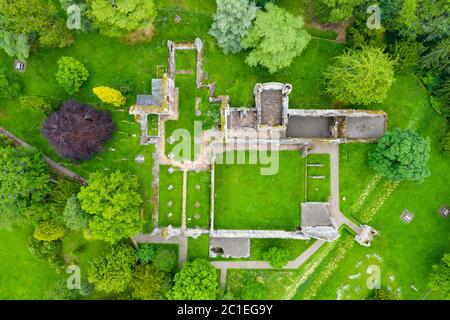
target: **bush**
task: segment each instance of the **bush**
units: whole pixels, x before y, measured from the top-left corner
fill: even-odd
[[[442,140],[441,143],[442,150],[444,154],[445,155],[449,157],[450,157],[450,130],[449,133],[448,131]]]
[[[324,74],[325,81],[327,86],[326,91],[340,101],[352,104],[361,104],[366,105],[374,103],[381,103],[386,97],[391,86],[394,82],[393,62],[389,58],[381,49],[368,47],[365,47],[361,50],[350,50],[341,55],[336,58],[336,63],[328,68]]]
[[[58,224],[54,222],[49,220],[50,221],[45,221],[40,224],[35,230],[33,235],[37,240],[46,241],[52,241],[57,240],[63,237],[65,233],[65,231],[63,227]]]
[[[115,89],[103,86],[99,87],[97,87],[93,89],[94,94],[102,101],[113,105],[117,107],[119,107],[125,104],[126,103],[126,99],[125,98],[120,91]]]
[[[65,208],[63,212],[64,221],[66,226],[71,230],[78,231],[86,228],[88,224],[89,218],[87,214],[82,210],[79,201],[76,196],[77,195],[73,195],[67,199],[67,203]]]
[[[41,261],[50,263],[51,266],[55,268],[59,271],[63,267],[64,263],[62,256],[62,240],[48,241],[43,241],[39,240],[32,236],[29,241],[28,248],[30,253],[36,258]]]
[[[330,22],[335,23],[344,21],[353,16],[354,7],[360,4],[365,0],[318,0],[313,3],[315,3],[315,13],[321,22]]]
[[[86,281],[81,281],[81,289],[72,289],[68,288],[66,279],[62,280],[57,282],[53,288],[48,292],[47,296],[49,300],[79,300],[89,295],[93,290],[93,285]]]
[[[51,98],[44,97],[38,96],[24,96],[20,98],[20,103],[21,107],[29,109],[32,109],[39,112],[44,112],[42,113],[48,114],[55,110],[57,107],[58,103],[55,99]]]
[[[163,299],[169,288],[170,283],[170,279],[166,273],[157,269],[154,265],[150,265],[141,265],[137,266],[132,279],[130,286],[133,289],[132,296],[135,299],[146,300],[158,300]]]
[[[270,263],[274,268],[279,269],[283,268],[288,262],[289,260],[289,254],[287,250],[281,248],[275,247],[271,247],[266,251],[262,254],[262,258]]]
[[[267,288],[260,283],[258,282],[250,282],[245,285],[242,289],[241,294],[241,298],[244,300],[267,300],[267,296],[268,292]]]
[[[0,98],[2,98],[11,99],[16,97],[19,96],[22,90],[22,85],[19,77],[10,73],[5,69],[0,69]]]
[[[395,65],[396,70],[401,71],[407,71],[412,69],[417,66],[419,60],[421,55],[425,49],[421,43],[413,41],[396,41],[392,46],[391,44],[390,50],[396,62],[396,67]]]
[[[42,201],[44,202],[35,203],[25,210],[24,215],[26,222],[37,228],[42,222],[50,220],[58,224],[63,225],[63,221],[61,213],[56,207],[47,201]]]
[[[177,264],[178,258],[176,253],[174,250],[164,249],[160,249],[156,251],[156,252],[153,263],[158,270],[166,272],[172,272],[176,266]]]
[[[370,299],[371,300],[396,300],[396,298],[392,293],[392,292],[386,289],[381,288],[381,289],[375,289]]]
[[[65,208],[67,203],[68,198],[69,198],[73,195],[77,195],[81,187],[79,183],[71,180],[61,178],[54,184],[50,194],[51,202],[58,210],[62,212]]]
[[[450,253],[443,254],[444,255],[439,263],[432,266],[432,271],[429,277],[429,285],[432,289],[437,290],[441,292],[445,295],[446,299],[450,299]]]
[[[217,129],[221,123],[221,108],[220,104],[212,103],[207,102],[206,106],[206,110],[202,110],[201,118],[203,131],[204,130],[215,129]]]
[[[450,105],[446,104],[445,104],[440,100],[437,98],[433,96],[430,96],[430,103],[433,108],[440,114],[446,118],[450,118]]]
[[[428,168],[428,162],[430,155],[430,142],[416,133],[408,130],[396,129],[387,133],[379,139],[377,143],[369,154],[369,163],[371,167],[385,177],[392,180],[417,180],[422,181],[431,174]]]
[[[137,250],[137,254],[139,258],[141,264],[145,264],[149,263],[153,261],[156,253],[155,246],[151,244],[140,244]]]
[[[115,89],[119,90],[123,95],[126,95],[133,92],[134,90],[134,83],[132,80],[122,77],[124,76],[119,76],[114,79],[111,86]]]
[[[71,57],[62,57],[58,62],[58,70],[56,74],[56,79],[58,83],[67,93],[71,95],[78,92],[84,81],[88,79],[89,75],[88,71],[82,63],[75,59]]]

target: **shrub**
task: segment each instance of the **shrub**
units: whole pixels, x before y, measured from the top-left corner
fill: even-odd
[[[163,298],[169,287],[169,277],[165,272],[159,271],[154,265],[150,265],[141,265],[137,266],[132,279],[130,286],[133,289],[132,296],[135,299],[146,300],[159,300]]]
[[[369,154],[369,165],[383,176],[392,180],[423,180],[431,174],[428,168],[428,162],[430,155],[430,145],[429,141],[418,134],[408,130],[396,129],[387,133],[379,139],[377,143]]]
[[[383,288],[379,289],[375,289],[370,300],[396,300],[396,298],[392,293],[392,292],[386,289]]]
[[[242,289],[241,294],[241,298],[244,300],[267,300],[267,295],[268,291],[267,288],[260,283],[258,282],[250,282],[245,285]]]
[[[201,120],[202,122],[202,126],[203,130],[215,129],[218,128],[221,123],[221,107],[219,104],[211,103],[207,103],[206,106],[206,110],[202,110]]]
[[[56,150],[59,156],[70,160],[74,162],[91,159],[96,153],[102,151],[106,142],[111,138],[116,128],[113,122],[111,114],[105,111],[99,111],[74,100],[71,100],[64,103],[63,107],[59,111],[55,112],[44,122],[41,130],[42,134],[46,137]]]
[[[446,118],[450,118],[450,105],[446,104],[445,104],[440,100],[437,98],[433,96],[430,96],[430,103],[433,108],[439,113]]]
[[[217,299],[219,286],[217,270],[212,266],[210,262],[204,259],[197,259],[192,262],[186,262],[180,272],[175,275],[174,280],[174,284],[171,291],[167,295],[169,299],[174,300],[213,300]]]
[[[269,261],[273,268],[280,269],[283,267],[288,263],[289,259],[289,254],[287,250],[281,248],[275,247],[271,247],[266,251],[262,254],[262,258],[267,261]]]
[[[65,231],[63,227],[56,223],[52,221],[44,221],[35,229],[34,234],[33,234],[36,239],[43,241],[52,241],[57,240],[63,237],[65,233]]]
[[[119,107],[125,104],[126,100],[125,98],[120,91],[115,89],[103,86],[101,87],[97,87],[93,89],[94,94],[102,101],[113,105],[117,107]]]
[[[58,70],[56,74],[56,79],[58,83],[67,93],[71,95],[78,92],[84,81],[88,79],[89,75],[88,71],[82,63],[75,59],[71,57],[62,57],[58,62]]]
[[[393,63],[385,53],[380,49],[368,47],[364,47],[361,51],[350,50],[336,58],[336,63],[328,68],[324,74],[325,81],[327,86],[326,91],[340,101],[353,104],[360,104],[367,105],[373,103],[380,103],[385,99],[391,86],[395,82],[393,67]]]
[[[450,108],[450,79],[442,81],[442,82],[434,91],[434,93],[441,103],[442,103],[447,106],[447,110],[448,109]]]
[[[365,0],[318,0],[314,2],[315,6],[315,13],[319,20],[323,22],[332,22],[332,23],[345,21],[353,15],[353,11],[355,7],[363,2]]]
[[[47,114],[51,113],[52,111],[56,109],[57,105],[57,101],[54,99],[45,97],[37,96],[24,96],[19,99],[21,107],[29,109],[33,109],[33,110]]]
[[[32,204],[30,207],[25,210],[24,215],[26,222],[30,224],[36,228],[45,221],[50,220],[60,225],[63,225],[63,221],[61,213],[57,208],[48,201],[44,201]]]
[[[156,253],[155,246],[151,244],[140,244],[137,250],[137,254],[139,258],[141,264],[145,264],[149,263],[153,261]]]
[[[51,204],[61,212],[65,209],[67,203],[68,197],[69,199],[72,195],[76,195],[79,192],[81,187],[79,183],[68,179],[60,178],[56,182],[53,186],[50,195]]]
[[[78,231],[86,228],[88,224],[89,217],[81,208],[79,201],[76,196],[77,195],[73,195],[67,199],[67,203],[65,208],[63,212],[64,221],[66,226],[71,230]]]
[[[450,157],[450,130],[449,133],[448,131],[442,140],[441,143],[442,150],[444,154],[445,155],[449,157]]]
[[[19,77],[14,75],[10,73],[4,69],[0,69],[0,98],[4,98],[11,99],[16,97],[19,96],[22,90],[22,85],[20,80]]]
[[[47,296],[49,300],[79,300],[91,293],[93,289],[93,285],[86,281],[81,281],[81,289],[72,289],[68,288],[66,278],[57,282],[53,288],[48,292]]]
[[[122,77],[124,76],[118,76],[120,77],[116,77],[112,82],[112,86],[113,88],[118,90],[124,95],[126,95],[133,92],[134,90],[134,83],[132,80]]]
[[[112,292],[116,293],[124,291],[128,287],[133,275],[133,268],[137,260],[134,249],[125,244],[119,244],[109,247],[105,253],[93,260],[89,267],[88,274],[88,280],[95,285],[96,289],[110,293]]]
[[[173,271],[177,264],[177,260],[178,258],[176,252],[172,250],[164,249],[159,249],[158,251],[157,249],[153,262],[156,268],[161,271],[169,272]]]
[[[21,60],[25,60],[29,58],[30,46],[28,42],[28,38],[26,34],[17,34],[5,30],[1,30],[5,27],[2,26],[2,21],[0,21],[0,45],[0,49],[2,49],[11,57],[17,56],[16,57]]]
[[[43,241],[39,240],[32,236],[29,241],[28,247],[29,251],[33,256],[39,260],[44,262],[48,262],[51,266],[55,268],[59,271],[64,264],[62,256],[62,240],[48,241]]]
[[[400,41],[395,43],[389,48],[396,62],[396,70],[401,71],[406,71],[410,70],[415,67],[416,67],[421,55],[424,51],[424,47],[421,43],[413,41]]]
[[[450,253],[443,254],[444,255],[439,263],[432,266],[432,271],[429,277],[429,285],[432,289],[437,290],[443,293],[446,297],[446,299],[450,299]]]

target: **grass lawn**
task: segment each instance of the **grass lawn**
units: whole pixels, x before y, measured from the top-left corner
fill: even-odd
[[[236,164],[230,165],[226,164],[216,165],[215,180],[215,229],[244,229],[267,230],[284,230],[291,231],[300,226],[300,216],[299,211],[300,203],[304,201],[304,161],[298,152],[288,151],[279,152],[279,171],[274,175],[261,175],[261,167],[266,166],[259,164]]]
[[[307,161],[309,165],[321,165],[319,166],[307,166],[307,202],[328,202],[329,200],[331,190],[330,187],[330,155],[313,154],[308,156]]]
[[[181,227],[182,217],[182,202],[183,180],[183,172],[177,169],[173,173],[169,173],[168,170],[171,166],[160,166],[160,184],[159,207],[159,226],[162,227],[170,225],[174,227]],[[173,189],[169,190],[170,185]]]
[[[314,240],[303,240],[281,239],[251,239],[251,260],[263,260],[262,255],[267,250],[272,247],[278,247],[287,250],[289,253],[289,260],[294,260],[304,251],[310,246],[314,243]]]
[[[189,237],[188,240],[188,260],[190,261],[194,260],[198,258],[209,259],[209,235],[205,234],[196,239]]]
[[[187,205],[186,212],[187,222],[187,227],[192,228],[201,227],[199,228],[209,229],[210,211],[210,198],[211,176],[211,172],[200,172],[188,171],[187,193]]]

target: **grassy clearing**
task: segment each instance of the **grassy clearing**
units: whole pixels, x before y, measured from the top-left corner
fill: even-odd
[[[183,181],[183,172],[176,169],[173,173],[169,173],[170,166],[160,166],[160,184],[159,207],[159,226],[163,227],[170,225],[174,227],[180,227],[182,222],[182,203]],[[170,186],[173,190],[168,190]]]
[[[322,165],[320,166],[309,166],[306,168],[307,172],[307,202],[325,202],[329,201],[330,193],[331,192],[330,185],[330,155],[325,155],[316,154],[312,155],[309,155],[307,160],[308,164],[313,165]]]
[[[299,204],[304,201],[304,161],[297,152],[285,151],[279,153],[279,171],[274,175],[261,175],[261,168],[267,166],[259,164],[252,164],[216,165],[215,198],[215,227],[219,229],[264,229],[293,230],[299,226]],[[250,153],[245,152],[247,160]]]
[[[314,243],[314,240],[303,240],[281,239],[251,239],[251,260],[263,260],[262,256],[265,251],[272,247],[278,247],[287,250],[289,253],[289,259],[292,260],[296,259],[301,253]]]
[[[187,226],[191,228],[201,227],[205,229],[209,229],[210,211],[210,198],[211,176],[210,172],[198,172],[188,171],[187,198],[187,210],[186,214],[187,218]]]
[[[198,258],[209,259],[209,235],[201,235],[198,239],[190,238],[189,236],[188,241],[188,260],[190,261],[194,260]]]

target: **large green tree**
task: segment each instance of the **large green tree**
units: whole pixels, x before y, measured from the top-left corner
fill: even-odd
[[[371,166],[383,176],[389,179],[396,180],[423,180],[431,174],[428,168],[428,162],[430,155],[430,145],[429,141],[418,134],[408,130],[397,129],[387,132],[384,136],[379,139],[377,143],[369,154],[369,162]]]
[[[213,300],[217,299],[219,283],[218,284],[217,270],[212,266],[210,262],[204,259],[197,259],[192,262],[187,262],[183,267],[181,271],[174,276],[174,285],[171,292],[168,293],[168,298],[172,300]]]
[[[210,34],[214,36],[217,40],[219,45],[225,53],[236,53],[242,50],[241,40],[247,33],[256,15],[257,10],[256,5],[248,0],[217,0],[217,11],[214,17],[214,22],[210,31]]]
[[[341,22],[346,20],[352,16],[355,6],[360,4],[365,0],[318,0],[314,2],[315,8],[315,13],[319,20],[323,22]]]
[[[429,284],[431,288],[440,291],[445,295],[447,299],[450,299],[450,253],[446,253],[441,259],[440,263],[432,266],[432,271],[429,277]]]
[[[21,147],[15,148],[11,146],[0,147],[0,227],[9,228],[21,218],[26,209],[37,203],[40,203],[48,193],[50,189],[49,184],[50,177],[48,167],[38,152],[34,150],[25,149]]]
[[[363,47],[363,50],[350,50],[337,57],[335,63],[324,72],[324,77],[327,85],[326,91],[332,95],[338,100],[347,103],[368,105],[374,103],[380,103],[385,99],[391,86],[395,82],[393,63],[385,53],[380,48]]]
[[[116,293],[124,291],[128,287],[133,275],[133,268],[137,262],[137,257],[133,248],[126,244],[121,243],[109,247],[103,255],[94,259],[90,265],[88,271],[88,280],[95,285],[96,289],[107,292],[112,292]]]
[[[165,290],[168,290],[170,281],[169,275],[162,271],[160,271],[153,265],[146,264],[137,266],[132,279],[130,286],[133,289],[132,296],[135,299],[146,300],[156,300],[163,299],[164,297]]]
[[[311,37],[304,28],[304,22],[302,17],[295,16],[283,9],[278,7],[271,3],[267,3],[265,11],[261,10],[257,12],[256,19],[253,25],[249,30],[247,34],[242,40],[241,44],[243,48],[251,50],[246,59],[246,63],[251,66],[255,66],[259,65],[267,68],[271,74],[291,65],[293,59],[301,54],[305,49],[311,39]]]
[[[91,14],[94,24],[102,34],[112,37],[123,37],[137,31],[144,30],[152,27],[156,14],[155,7],[152,0],[117,0],[113,1],[107,0],[92,0],[91,5]]]
[[[90,176],[88,186],[82,187],[78,197],[81,203],[82,209],[87,213],[93,216],[89,222],[89,226],[92,233],[95,238],[109,242],[114,243],[124,238],[133,236],[141,230],[142,224],[139,212],[139,209],[142,202],[142,198],[138,191],[139,186],[137,177],[125,172],[117,171],[110,174],[96,172]]]
[[[23,34],[38,35],[40,45],[44,47],[64,47],[70,44],[72,40],[71,34],[67,28],[64,20],[60,17],[57,9],[52,0],[0,0],[0,13],[5,19],[4,23],[6,30],[18,34]]]

